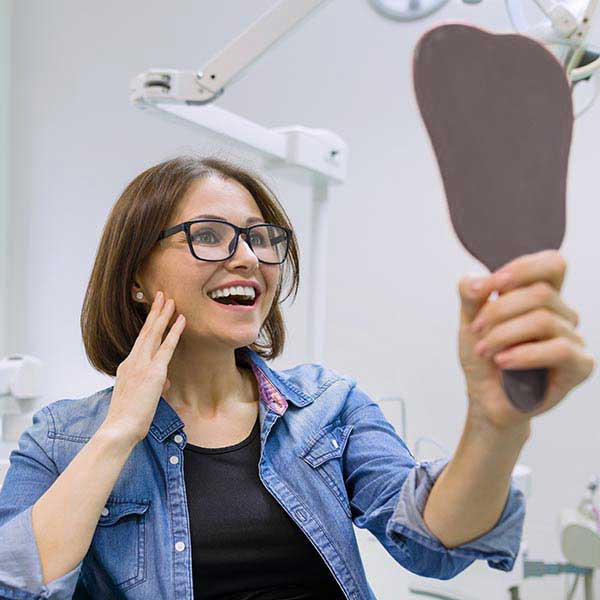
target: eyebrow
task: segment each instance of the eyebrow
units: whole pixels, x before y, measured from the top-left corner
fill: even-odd
[[[188,219],[191,220],[201,218],[215,219],[224,221],[228,220],[223,217],[217,215],[205,214],[200,214],[202,215],[197,215]],[[264,219],[261,217],[256,217],[252,216],[247,218],[246,221],[247,224],[251,223],[260,222],[264,222]]]

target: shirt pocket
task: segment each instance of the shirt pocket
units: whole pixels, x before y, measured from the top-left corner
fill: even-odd
[[[98,559],[106,571],[112,585],[121,590],[127,590],[145,581],[146,577],[146,514],[150,504],[150,500],[131,500],[109,497],[104,507],[92,540],[92,546]]]
[[[349,518],[351,518],[351,510],[343,475],[342,460],[343,452],[354,425],[342,425],[333,423],[320,430],[311,440],[306,448],[300,452],[300,457],[319,475],[338,501]]]

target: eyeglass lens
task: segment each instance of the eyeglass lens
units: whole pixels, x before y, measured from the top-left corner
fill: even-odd
[[[190,224],[190,235],[194,252],[198,258],[208,260],[224,260],[232,254],[235,229],[226,223],[212,221],[194,223]],[[275,225],[257,225],[250,230],[250,242],[253,250],[259,260],[269,263],[280,263],[286,254],[288,240],[285,230]]]

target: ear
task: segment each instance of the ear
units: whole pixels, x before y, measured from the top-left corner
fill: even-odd
[[[137,273],[136,274],[133,284],[131,288],[131,294],[134,301],[135,302],[144,304],[148,302],[148,298],[146,297],[146,293],[144,287],[141,282],[141,279]],[[144,293],[144,297],[140,299],[136,296],[140,292]]]

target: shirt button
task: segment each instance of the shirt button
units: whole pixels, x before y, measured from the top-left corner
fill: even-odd
[[[180,459],[176,456],[171,456],[170,459],[169,458],[171,464],[178,464],[179,460]]]
[[[183,437],[180,435],[178,434],[174,436],[174,441],[179,444],[180,443],[183,441]]]
[[[104,507],[101,512],[102,516],[106,516],[109,515],[109,509],[106,507]]]
[[[175,545],[175,549],[180,552],[184,550],[185,548],[185,543],[183,542],[177,542]]]

